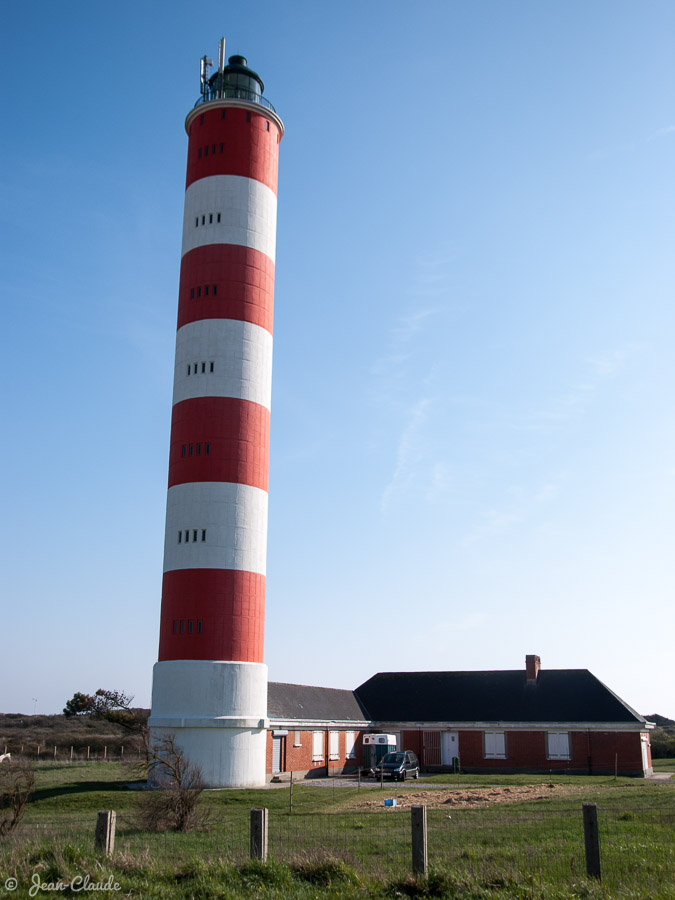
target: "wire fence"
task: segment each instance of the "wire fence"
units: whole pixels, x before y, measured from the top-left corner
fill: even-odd
[[[587,878],[582,812],[578,809],[526,812],[486,809],[427,810],[428,867],[486,881],[535,879],[565,884]],[[365,874],[396,878],[412,871],[411,817],[408,809],[401,807],[381,811],[340,813],[271,813],[268,820],[267,858],[292,864],[338,858]],[[599,809],[598,826],[603,883],[640,888],[659,879],[675,878],[675,809]],[[240,865],[250,858],[251,811],[239,808],[219,817],[194,832],[157,834],[142,831],[134,819],[118,815],[114,851],[129,856],[140,853],[151,854],[154,859],[176,865],[188,859],[223,860]],[[96,815],[86,818],[21,825],[14,840],[43,842],[93,843]]]

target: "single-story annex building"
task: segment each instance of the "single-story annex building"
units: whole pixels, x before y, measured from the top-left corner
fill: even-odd
[[[268,686],[268,719],[267,772],[269,777],[292,771],[298,778],[355,771],[363,764],[363,734],[382,732],[395,735],[397,748],[415,751],[424,771],[446,771],[458,766],[463,772],[603,774],[642,776],[652,773],[649,731],[653,726],[585,669],[542,670],[539,656],[528,655],[523,670],[451,672],[390,672],[377,674],[353,691],[270,682]]]

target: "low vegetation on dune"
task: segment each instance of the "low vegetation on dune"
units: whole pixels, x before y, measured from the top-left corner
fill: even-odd
[[[8,752],[35,759],[47,757],[59,760],[70,758],[71,748],[74,758],[98,758],[105,754],[107,758],[119,758],[124,755],[137,757],[145,753],[145,743],[142,727],[148,718],[149,710],[131,707],[128,711],[132,719],[121,716],[106,717],[101,710],[70,714],[46,715],[0,714],[0,753]],[[128,726],[130,722],[139,724],[136,728]],[[118,709],[109,712],[125,712]]]

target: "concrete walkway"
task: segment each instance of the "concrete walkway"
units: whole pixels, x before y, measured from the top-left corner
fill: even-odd
[[[669,772],[658,771],[646,777],[646,779],[655,781],[660,782],[665,782],[671,779],[675,773]]]

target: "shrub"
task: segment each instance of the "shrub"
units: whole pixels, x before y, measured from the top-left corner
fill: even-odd
[[[192,763],[176,743],[175,735],[170,733],[155,739],[151,746],[148,767],[148,780],[155,788],[141,794],[139,800],[139,816],[142,826],[151,831],[178,831],[185,832],[206,824],[208,814],[198,809],[200,797],[205,787],[200,768]]]
[[[26,805],[34,787],[35,779],[33,768],[29,761],[23,758],[15,760],[4,760],[0,765],[0,835],[8,834],[18,826],[24,814]]]

